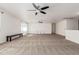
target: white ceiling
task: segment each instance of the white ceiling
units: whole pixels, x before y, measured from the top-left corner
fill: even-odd
[[[40,5],[41,7],[45,6],[49,6],[49,8],[44,11],[48,13],[44,15],[44,14],[39,13],[39,14],[35,16],[35,11],[28,11],[26,10],[31,10],[35,9],[32,5],[31,3],[0,3],[0,8],[5,10],[9,12],[19,18],[27,22],[38,22],[40,20],[44,22],[54,22],[64,19],[66,17],[76,16],[78,12],[79,15],[79,4],[77,3],[38,3],[35,5]]]

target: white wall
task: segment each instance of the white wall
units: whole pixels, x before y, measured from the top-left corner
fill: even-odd
[[[0,40],[1,38],[1,12],[0,14]]]
[[[29,24],[29,33],[38,34],[51,34],[52,32],[52,24],[50,23],[33,23]]]
[[[64,31],[66,32],[66,39],[74,42],[79,44],[79,30],[68,30]]]
[[[1,22],[1,26],[0,31],[1,36],[0,37],[0,43],[2,43],[6,41],[6,36],[9,35],[20,33],[21,33],[21,24],[20,20],[19,20],[15,17],[10,14],[5,12],[4,14],[0,15],[1,19],[0,18]]]
[[[67,26],[66,27],[67,23],[66,20],[63,20],[56,23],[56,34],[64,35],[65,37],[65,30]]]
[[[1,28],[1,12],[0,14],[0,30]]]

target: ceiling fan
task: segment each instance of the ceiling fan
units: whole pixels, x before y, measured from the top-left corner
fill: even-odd
[[[39,14],[37,13],[39,12],[43,14],[46,14],[46,12],[44,12],[44,10],[49,8],[49,6],[47,6],[40,8],[40,6],[38,6],[34,3],[32,3],[32,4],[35,9],[36,10],[27,10],[30,11],[36,11],[35,15]]]

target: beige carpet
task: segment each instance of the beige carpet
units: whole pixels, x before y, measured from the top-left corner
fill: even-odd
[[[74,55],[79,54],[79,45],[70,41],[69,41],[65,39],[63,39],[65,38],[57,35],[27,35],[23,37],[12,41],[12,42],[5,43],[0,45],[0,54],[3,55]]]

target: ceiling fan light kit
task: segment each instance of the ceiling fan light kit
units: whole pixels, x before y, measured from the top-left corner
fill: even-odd
[[[44,23],[42,21],[38,21],[38,23]]]

